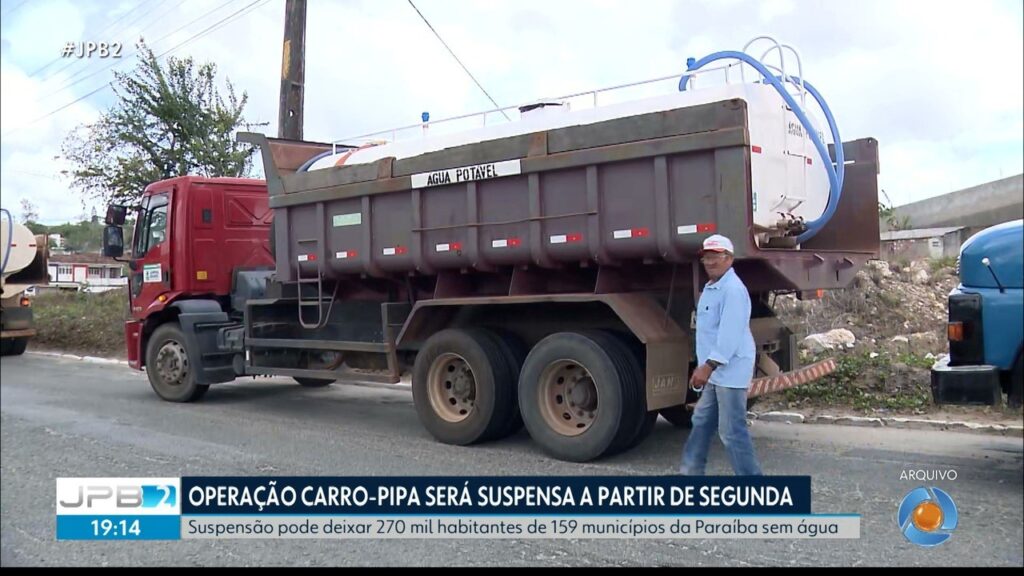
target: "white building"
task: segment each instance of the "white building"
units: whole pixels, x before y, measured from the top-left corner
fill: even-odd
[[[122,264],[99,254],[84,253],[82,254],[51,254],[48,266],[49,277],[51,287],[80,290],[106,289],[127,286],[127,279]]]

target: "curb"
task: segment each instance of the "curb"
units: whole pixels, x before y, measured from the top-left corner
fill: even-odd
[[[963,421],[941,420],[906,417],[871,417],[818,415],[809,417],[798,413],[774,412],[748,413],[748,417],[752,415],[754,419],[767,422],[779,422],[789,424],[803,423],[810,424],[825,424],[860,427],[931,430],[982,433],[983,434],[1020,437],[1024,436],[1024,425],[983,424]]]
[[[122,360],[89,356],[82,356],[57,352],[39,351],[33,351],[29,350],[26,354],[54,357],[73,360],[83,361],[91,363],[119,365],[128,366],[128,361]]]

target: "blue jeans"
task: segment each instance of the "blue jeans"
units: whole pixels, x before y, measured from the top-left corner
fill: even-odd
[[[684,475],[704,475],[710,443],[716,428],[737,475],[762,475],[746,423],[747,389],[720,387],[710,383],[706,385],[692,417],[692,429],[683,450],[680,473]]]

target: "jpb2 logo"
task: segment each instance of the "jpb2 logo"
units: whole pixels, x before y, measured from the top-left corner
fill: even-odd
[[[180,480],[176,478],[57,478],[57,514],[180,514],[180,504],[178,498],[180,487]]]
[[[951,497],[941,489],[933,487],[918,487],[906,495],[900,505],[897,518],[898,524],[905,537],[912,543],[926,547],[932,547],[941,544],[950,538],[953,530],[957,527],[958,515],[956,507]]]

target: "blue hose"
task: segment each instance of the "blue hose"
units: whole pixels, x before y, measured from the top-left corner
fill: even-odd
[[[338,146],[337,151],[331,150],[327,150],[311,158],[298,168],[296,172],[307,172],[314,163],[325,157],[330,156],[338,152],[342,152],[356,149],[356,147],[350,146]]]
[[[809,135],[822,160],[829,179],[830,187],[829,199],[825,210],[819,218],[807,223],[807,230],[797,237],[797,242],[802,243],[817,234],[831,218],[834,214],[841,196],[843,179],[845,172],[845,161],[837,126],[829,108],[819,93],[805,82],[804,87],[818,102],[825,114],[831,130],[836,150],[836,163],[839,167],[839,174],[833,164],[827,149],[803,110],[784,87],[780,78],[771,73],[762,63],[744,52],[724,51],[711,54],[699,60],[691,58],[687,60],[687,71],[692,72],[720,59],[735,59],[747,63],[761,74],[765,81],[773,86],[797,117]],[[684,91],[691,74],[684,74],[679,80],[679,90]],[[800,82],[797,78],[789,77],[790,82]]]
[[[803,80],[803,87],[814,98],[821,108],[826,118],[835,144],[835,151],[836,159],[834,163],[836,169],[841,196],[841,191],[844,184],[845,168],[845,154],[840,142],[842,142],[837,125],[829,107],[822,96],[811,83]],[[789,81],[794,84],[801,84],[801,78],[790,76]],[[830,164],[832,159],[826,159],[826,165]],[[776,77],[781,79],[781,75]]]
[[[298,168],[296,172],[304,172],[308,171],[311,166],[316,162],[321,159],[334,153],[335,152],[331,150],[327,150],[311,158]]]
[[[6,269],[13,242],[13,219],[10,213],[7,209],[0,208],[0,212],[6,214],[8,221],[8,235],[5,245],[4,255],[0,264],[0,274],[2,274]]]

